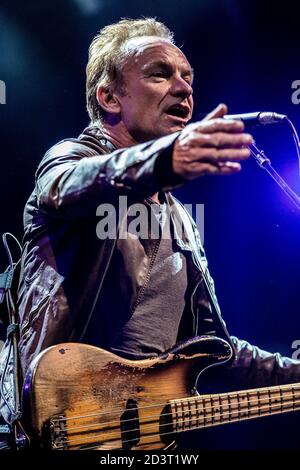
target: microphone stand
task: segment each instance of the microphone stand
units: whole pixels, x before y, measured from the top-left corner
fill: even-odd
[[[252,155],[259,166],[263,169],[267,171],[267,172],[281,189],[290,199],[294,204],[300,212],[300,198],[291,188],[286,182],[276,171],[272,166],[269,158],[267,158],[263,150],[260,150],[255,144],[251,144],[249,147]]]

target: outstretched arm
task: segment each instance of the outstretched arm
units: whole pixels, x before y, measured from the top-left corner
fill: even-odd
[[[227,372],[228,378],[234,382],[240,383],[243,388],[259,387],[300,382],[300,361],[285,357],[278,353],[271,353],[263,350],[255,346],[244,340],[241,340],[235,337],[231,337],[235,349],[236,357]]]

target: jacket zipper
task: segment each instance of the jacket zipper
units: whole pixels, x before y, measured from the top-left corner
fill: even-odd
[[[30,323],[32,322],[34,318],[41,309],[46,303],[50,297],[49,293],[40,303],[35,309],[31,311],[26,322],[25,321],[20,331],[20,336],[23,336],[28,328]]]
[[[191,310],[193,317],[193,335],[196,336],[197,336],[198,330],[198,314],[195,314],[194,305],[194,297],[197,289],[201,282],[201,278],[196,284],[191,295],[191,301],[190,299],[191,305]]]

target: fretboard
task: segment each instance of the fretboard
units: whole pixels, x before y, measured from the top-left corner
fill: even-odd
[[[219,425],[229,423],[277,414],[300,410],[300,383],[278,386],[211,395],[201,395],[197,397],[188,398],[170,401],[172,416],[173,428],[175,432],[180,432],[194,429],[210,427]]]

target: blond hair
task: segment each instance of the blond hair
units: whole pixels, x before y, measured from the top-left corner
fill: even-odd
[[[140,19],[122,19],[117,23],[106,26],[95,36],[89,48],[89,57],[86,69],[86,90],[87,108],[91,121],[101,123],[103,119],[103,111],[97,100],[97,90],[98,86],[109,87],[113,90],[118,86],[122,86],[122,68],[130,53],[122,46],[130,39],[143,36],[155,36],[166,39],[174,45],[173,33],[162,23],[153,18],[144,18]]]

